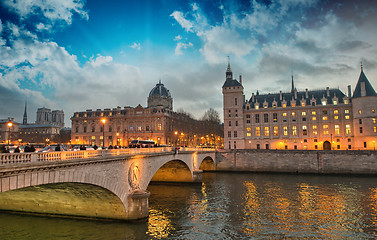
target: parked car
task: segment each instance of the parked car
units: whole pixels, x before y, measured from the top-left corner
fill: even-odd
[[[40,150],[37,151],[40,152],[50,152],[57,151],[56,148],[57,147],[59,146],[60,147],[60,151],[67,151],[66,147],[62,145],[56,144],[47,146],[44,148]]]

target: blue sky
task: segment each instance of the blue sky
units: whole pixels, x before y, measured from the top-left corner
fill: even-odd
[[[222,114],[222,100],[221,87],[224,81],[228,55],[235,78],[242,74],[247,100],[256,89],[261,93],[289,91],[292,72],[298,89],[339,88],[345,92],[348,84],[354,87],[360,72],[360,61],[364,66],[364,70],[372,85],[377,89],[377,32],[375,26],[377,19],[377,1],[320,1],[316,0],[230,1],[203,0],[199,1],[152,0],[146,1],[44,0],[0,0],[0,101],[0,118],[13,117],[21,123],[25,100],[27,100],[29,122],[34,122],[36,109],[42,106],[65,111],[66,126],[70,126],[69,119],[75,111],[142,105],[146,107],[146,100],[149,92],[160,79],[172,93],[174,109],[183,109],[199,119],[208,108],[214,108]]]

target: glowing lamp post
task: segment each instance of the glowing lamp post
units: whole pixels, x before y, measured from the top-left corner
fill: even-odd
[[[175,131],[174,133],[176,137],[174,138],[176,138],[175,145],[177,148],[178,136],[178,131]]]
[[[10,140],[10,132],[11,128],[13,125],[13,123],[9,121],[7,124],[9,128],[8,135],[8,148],[9,150]]]
[[[374,147],[374,152],[375,150],[375,143],[377,142],[373,141]]]
[[[103,124],[103,144],[102,148],[104,149],[105,145],[105,127],[106,119],[104,118],[102,118],[101,121]]]

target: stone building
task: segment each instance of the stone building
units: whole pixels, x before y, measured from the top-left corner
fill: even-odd
[[[160,82],[150,91],[147,101],[149,106],[143,108],[140,104],[135,107],[127,106],[123,108],[120,107],[114,108],[91,110],[91,109],[81,112],[75,112],[72,118],[71,144],[82,144],[103,146],[103,136],[104,138],[105,146],[113,145],[128,146],[131,141],[136,139],[143,140],[153,140],[156,144],[170,145],[174,143],[175,139],[173,128],[174,122],[174,116],[172,98],[168,89]]]
[[[7,144],[9,140],[11,144],[15,142],[18,141],[18,135],[19,127],[19,123],[14,121],[14,118],[9,118],[7,119],[0,119],[0,143],[5,144]]]
[[[340,90],[327,88],[320,90],[313,90],[297,91],[294,85],[293,76],[291,91],[265,94],[253,93],[250,99],[245,99],[241,75],[239,80],[233,79],[233,75],[229,62],[223,87],[224,135],[224,149],[297,149],[320,150],[375,149],[377,138],[377,126],[376,122],[377,116],[377,95],[361,68],[361,72],[353,94],[351,96],[351,86],[349,86],[347,95]]]

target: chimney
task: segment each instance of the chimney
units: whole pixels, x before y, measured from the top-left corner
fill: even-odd
[[[254,102],[254,93],[252,93],[252,102]]]
[[[283,99],[282,91],[280,89],[280,101],[284,100]]]
[[[243,76],[239,75],[239,81],[242,86],[242,77]]]
[[[294,92],[294,98],[297,99],[297,89],[295,87]]]
[[[305,90],[306,94],[305,97],[306,99],[309,98],[308,91],[307,87]]]
[[[326,93],[327,97],[330,97],[330,92],[329,87],[326,87]]]
[[[348,85],[348,98],[351,98],[351,85]]]

